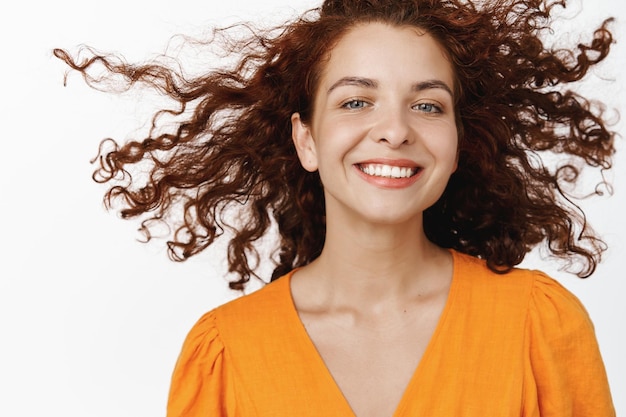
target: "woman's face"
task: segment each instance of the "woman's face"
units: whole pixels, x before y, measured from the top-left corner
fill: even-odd
[[[330,53],[330,57],[322,72],[315,96],[313,113],[310,124],[304,124],[297,113],[292,116],[293,136],[302,166],[309,171],[318,170],[325,192],[327,218],[338,214],[356,217],[375,223],[399,223],[414,219],[421,220],[421,214],[439,198],[457,164],[457,134],[453,94],[454,72],[443,50],[431,36],[409,27],[396,27],[380,23],[370,23],[356,26],[344,35]]]

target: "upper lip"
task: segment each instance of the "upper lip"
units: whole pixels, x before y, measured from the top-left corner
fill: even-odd
[[[358,162],[356,165],[360,165],[377,164],[383,165],[394,166],[404,168],[420,168],[421,166],[417,163],[413,161],[408,159],[382,158],[373,158],[375,159],[370,159]]]

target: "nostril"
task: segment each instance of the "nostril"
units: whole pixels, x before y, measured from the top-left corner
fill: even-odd
[[[409,139],[405,137],[406,138],[395,140],[397,139],[389,139],[386,137],[382,137],[377,140],[380,142],[385,143],[393,146],[397,146],[409,143]]]

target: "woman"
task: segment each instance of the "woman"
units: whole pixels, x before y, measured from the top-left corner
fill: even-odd
[[[482,2],[422,0],[330,0],[275,32],[260,33],[230,45],[243,53],[238,66],[188,81],[160,64],[131,66],[100,55],[78,64],[62,50],[55,53],[91,81],[89,70],[94,62],[104,63],[108,70],[159,88],[181,104],[179,115],[194,104],[193,114],[170,133],[158,127],[159,114],[150,138],[127,144],[101,157],[101,180],[119,178],[137,164],[151,163],[149,179],[111,187],[107,199],[123,198],[127,218],[157,210],[145,223],[147,235],[152,220],[169,221],[180,205],[185,211],[170,247],[173,256],[182,260],[208,247],[227,227],[233,231],[228,253],[230,270],[240,276],[230,286],[243,290],[259,261],[257,242],[277,227],[279,239],[271,285],[209,312],[190,330],[173,377],[167,416],[413,416],[591,416],[614,416],[609,388],[590,320],[578,299],[541,272],[515,269],[531,248],[543,242],[554,255],[580,263],[579,277],[591,276],[604,247],[562,188],[577,182],[577,163],[609,169],[614,139],[603,118],[586,99],[566,89],[607,56],[612,39],[606,21],[589,42],[570,50],[553,50],[541,43],[556,4],[534,0]],[[565,161],[551,171],[544,166],[540,157],[548,152]]]

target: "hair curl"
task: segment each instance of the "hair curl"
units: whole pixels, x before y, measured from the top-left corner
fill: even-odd
[[[531,249],[544,241],[555,256],[582,261],[578,276],[591,276],[605,245],[587,226],[584,215],[564,189],[564,184],[575,185],[580,171],[575,162],[602,170],[610,168],[614,137],[600,109],[566,86],[581,80],[594,65],[606,58],[613,40],[608,19],[595,31],[590,41],[565,50],[546,46],[544,36],[550,28],[552,10],[566,1],[532,0],[326,0],[321,7],[304,13],[300,18],[271,30],[249,29],[250,37],[229,37],[229,29],[215,29],[216,41],[241,58],[233,68],[216,69],[187,80],[180,68],[155,61],[132,66],[117,57],[89,51],[89,58],[79,60],[60,48],[53,53],[82,75],[91,86],[108,88],[111,78],[93,75],[93,68],[101,64],[109,76],[122,75],[128,86],[143,82],[180,103],[178,110],[164,110],[153,115],[153,128],[145,139],[117,145],[109,152],[100,151],[96,181],[113,182],[104,199],[109,207],[116,198],[123,201],[122,217],[149,216],[142,224],[149,240],[151,221],[163,221],[175,227],[168,245],[171,258],[181,261],[206,249],[227,229],[232,231],[228,248],[229,271],[239,275],[230,288],[243,289],[255,272],[259,259],[256,243],[276,225],[279,235],[273,279],[318,257],[325,240],[324,196],[319,176],[301,168],[291,138],[290,116],[297,111],[305,122],[310,121],[314,95],[325,60],[334,44],[356,24],[375,22],[419,27],[437,39],[448,54],[456,74],[456,107],[459,136],[459,164],[440,200],[423,214],[426,236],[437,245],[484,258],[491,269],[502,273],[519,264]],[[186,118],[175,125],[175,131],[165,132],[157,128],[159,118],[168,112]],[[550,170],[537,155],[547,152],[561,157],[561,164]],[[147,181],[132,177],[131,169],[150,163]]]

